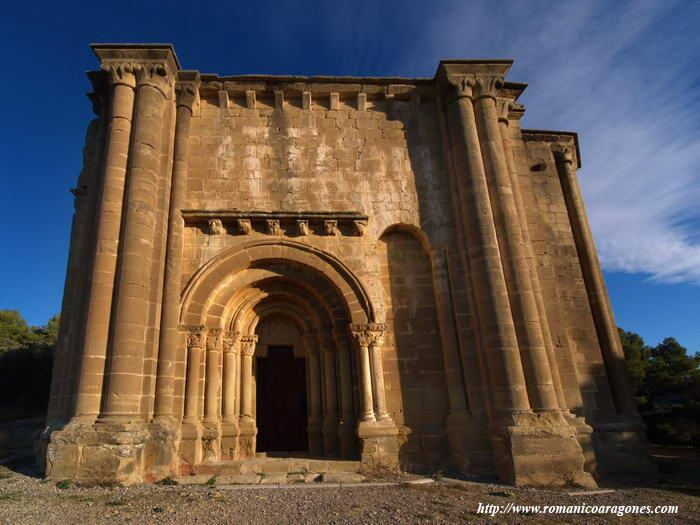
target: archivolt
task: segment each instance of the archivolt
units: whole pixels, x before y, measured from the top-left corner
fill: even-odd
[[[275,275],[313,290],[330,304],[331,309],[344,308],[351,323],[375,322],[375,311],[364,288],[355,275],[337,258],[316,248],[297,242],[279,239],[273,240],[261,239],[249,241],[216,256],[202,266],[189,281],[183,293],[180,319],[182,324],[209,324],[218,313],[223,314],[228,300],[220,301],[219,296],[225,289],[242,291],[254,282]]]

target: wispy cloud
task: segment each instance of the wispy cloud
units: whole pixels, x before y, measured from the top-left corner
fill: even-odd
[[[692,2],[487,2],[441,3],[425,16],[429,23],[397,66],[398,71],[430,71],[441,57],[512,57],[516,61],[509,78],[530,83],[523,100],[529,108],[522,125],[528,128],[578,130],[582,148],[583,168],[579,174],[602,263],[606,269],[630,272],[644,272],[659,281],[700,283],[700,205],[700,48],[697,28],[700,23],[700,3]]]

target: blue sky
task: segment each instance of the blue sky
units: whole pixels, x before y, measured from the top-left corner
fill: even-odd
[[[528,108],[522,125],[533,128],[579,131],[584,165],[579,174],[619,325],[642,334],[649,344],[671,335],[694,351],[700,350],[700,45],[700,2],[680,1],[474,1],[228,2],[143,2],[7,2],[0,23],[0,65],[5,74],[0,89],[3,108],[0,129],[0,226],[0,308],[18,308],[32,324],[42,324],[60,308],[72,208],[70,193],[80,170],[85,127],[92,115],[85,93],[90,87],[83,72],[97,67],[88,42],[173,42],[183,67],[224,74],[254,73],[401,76],[433,76],[439,58],[514,58],[510,79],[530,83],[522,100]]]

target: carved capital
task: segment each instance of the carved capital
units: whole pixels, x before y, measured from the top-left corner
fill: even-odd
[[[255,347],[258,340],[257,334],[252,336],[245,336],[241,337],[240,342],[240,350],[242,355],[249,357],[253,355],[255,351]]]
[[[474,75],[447,75],[446,81],[448,96],[448,101],[458,98],[466,97],[475,100],[482,98],[491,98],[495,100],[498,93],[504,82],[502,76],[498,75],[482,74]]]
[[[110,62],[102,64],[101,68],[106,72],[108,81],[112,86],[120,84],[125,85],[133,89],[136,85],[135,64],[131,62]]]
[[[249,234],[250,233],[252,228],[250,219],[238,219],[237,222],[238,228],[241,233],[245,235]]]
[[[281,235],[280,221],[277,219],[266,219],[267,234],[270,235],[277,236]]]
[[[337,220],[324,220],[324,231],[326,235],[333,236],[340,236],[340,231],[337,225]]]
[[[208,222],[208,230],[210,235],[225,235],[227,232],[220,219],[210,219]]]
[[[222,338],[222,329],[215,328],[208,330],[206,343],[207,351],[215,351],[219,350]]]
[[[164,97],[169,98],[174,84],[174,78],[166,63],[162,62],[149,62],[145,63],[135,63],[134,69],[138,86],[150,86],[160,91]]]
[[[236,331],[226,331],[223,335],[222,341],[223,351],[226,353],[232,353],[237,354],[239,351],[239,345],[238,341],[240,336],[240,332]]]
[[[350,324],[350,333],[355,337],[360,347],[367,347],[372,345],[381,343],[381,339],[386,329],[386,325],[382,323],[370,323],[366,324]]]
[[[198,79],[196,80],[178,80],[175,85],[176,102],[177,106],[182,106],[188,108],[191,112],[197,96],[198,87],[200,83]]]
[[[448,102],[454,99],[463,97],[470,98],[473,96],[473,88],[476,80],[471,76],[455,75],[448,75],[445,82],[447,98]]]
[[[196,326],[189,326],[185,327],[187,338],[187,345],[188,349],[196,348],[200,349],[204,347],[205,341],[205,327],[200,325]]]
[[[499,90],[503,87],[503,77],[496,75],[476,75],[474,78],[474,87],[472,93],[475,101],[481,98],[491,98],[495,101]]]
[[[573,147],[569,145],[561,143],[551,143],[551,149],[556,159],[561,162],[565,164],[569,164],[574,165],[575,160],[574,151]]]

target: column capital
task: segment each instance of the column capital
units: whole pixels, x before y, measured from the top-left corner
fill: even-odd
[[[350,333],[355,337],[360,347],[367,347],[373,344],[380,343],[384,332],[387,326],[383,323],[368,323],[366,324],[350,324]]]
[[[239,345],[240,332],[236,331],[225,331],[223,335],[222,343],[224,352],[238,354],[240,350]]]
[[[240,342],[240,350],[242,355],[249,357],[253,355],[255,351],[255,347],[258,340],[258,335],[253,335],[251,336],[242,336]]]
[[[165,98],[170,98],[171,93],[174,85],[174,77],[173,73],[168,67],[167,63],[163,62],[147,62],[145,63],[136,63],[134,66],[137,84],[137,86],[149,86],[154,88],[161,92]]]
[[[207,351],[218,351],[221,345],[222,335],[223,330],[219,328],[215,328],[207,330],[206,345]]]
[[[107,80],[110,86],[120,85],[118,84],[124,85],[133,89],[136,87],[135,64],[134,62],[109,62],[101,65],[101,69],[107,73]]]
[[[200,84],[200,76],[198,72],[194,71],[179,71],[175,84],[176,104],[178,107],[182,106],[192,111],[194,103],[197,98],[198,91]]]
[[[561,162],[565,164],[569,164],[574,165],[575,159],[575,155],[574,148],[570,145],[559,142],[550,144],[551,149],[556,159]]]
[[[205,331],[205,327],[201,325],[191,325],[182,327],[186,334],[187,338],[187,345],[188,349],[193,348],[200,348],[200,349],[204,347]]]

